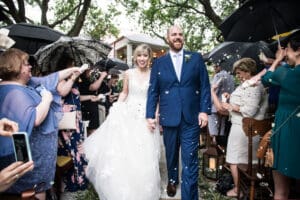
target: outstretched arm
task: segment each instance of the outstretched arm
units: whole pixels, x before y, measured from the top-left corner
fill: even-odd
[[[223,115],[228,115],[228,113],[226,109],[222,106],[222,101],[221,103],[216,93],[216,90],[218,86],[216,85],[212,85],[211,88],[211,94],[213,102],[214,105],[218,113],[222,114]]]

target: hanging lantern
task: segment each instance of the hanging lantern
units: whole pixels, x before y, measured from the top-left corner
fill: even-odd
[[[202,167],[203,175],[207,178],[211,179],[216,180],[220,177],[222,169],[222,165],[224,164],[224,154],[220,148],[219,148],[215,145],[210,145],[207,149],[203,154],[203,163]]]

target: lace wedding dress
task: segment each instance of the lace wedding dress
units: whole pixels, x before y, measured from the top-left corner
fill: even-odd
[[[160,137],[158,129],[152,134],[148,129],[145,117],[146,101],[149,78],[147,80],[138,78],[136,69],[129,69],[129,93],[125,102],[118,102],[114,103],[107,118],[97,130],[87,138],[84,144],[84,150],[88,160],[87,175],[99,195],[101,200],[158,200],[160,196],[160,179],[159,168],[160,146]]]

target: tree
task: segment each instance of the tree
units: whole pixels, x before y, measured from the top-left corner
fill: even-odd
[[[3,19],[3,24],[9,25],[15,23],[24,22],[45,25],[55,29],[58,28],[65,32],[70,36],[78,36],[83,29],[83,33],[97,39],[101,38],[104,36],[109,35],[118,36],[119,31],[112,21],[114,17],[120,15],[120,12],[115,9],[113,5],[109,7],[107,13],[106,13],[96,5],[97,0],[67,0],[69,1],[61,0],[20,0],[16,1],[8,0],[1,0],[0,5],[2,12],[5,16]],[[41,12],[41,16],[39,20],[35,19],[31,19],[26,15],[31,11],[27,7],[38,7]],[[52,13],[53,16],[47,17]]]
[[[142,26],[144,31],[165,40],[165,32],[167,28],[175,22],[180,24],[184,30],[186,41],[186,47],[191,50],[197,50],[208,51],[216,43],[222,41],[218,27],[221,23],[223,18],[227,16],[243,2],[243,0],[217,0],[213,1],[207,0],[117,0],[117,2],[121,4],[126,8],[127,14],[135,18],[140,17],[137,19]]]

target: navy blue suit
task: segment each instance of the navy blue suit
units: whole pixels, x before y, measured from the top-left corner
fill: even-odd
[[[163,128],[164,143],[166,148],[166,153],[169,183],[178,184],[178,167],[179,149],[181,145],[182,167],[182,200],[198,200],[197,184],[198,178],[198,151],[200,128],[198,124],[198,116],[200,112],[204,112],[208,114],[211,112],[211,100],[209,79],[206,67],[200,54],[195,52],[183,51],[183,58],[180,82],[178,79],[175,72],[170,54],[169,53],[155,60],[152,67],[150,78],[150,85],[148,91],[146,114],[146,118],[155,118],[156,105],[159,104],[159,116],[160,124]]]

